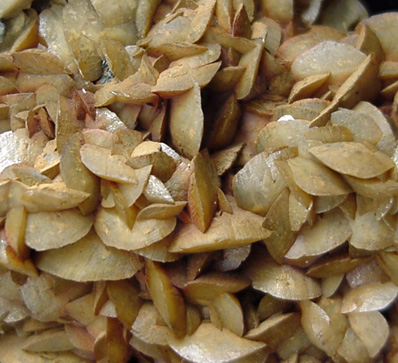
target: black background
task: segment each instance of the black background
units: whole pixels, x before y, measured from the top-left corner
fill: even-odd
[[[398,0],[379,0],[375,1],[369,0],[361,0],[362,4],[365,6],[371,16],[372,15],[390,11],[398,11]]]

